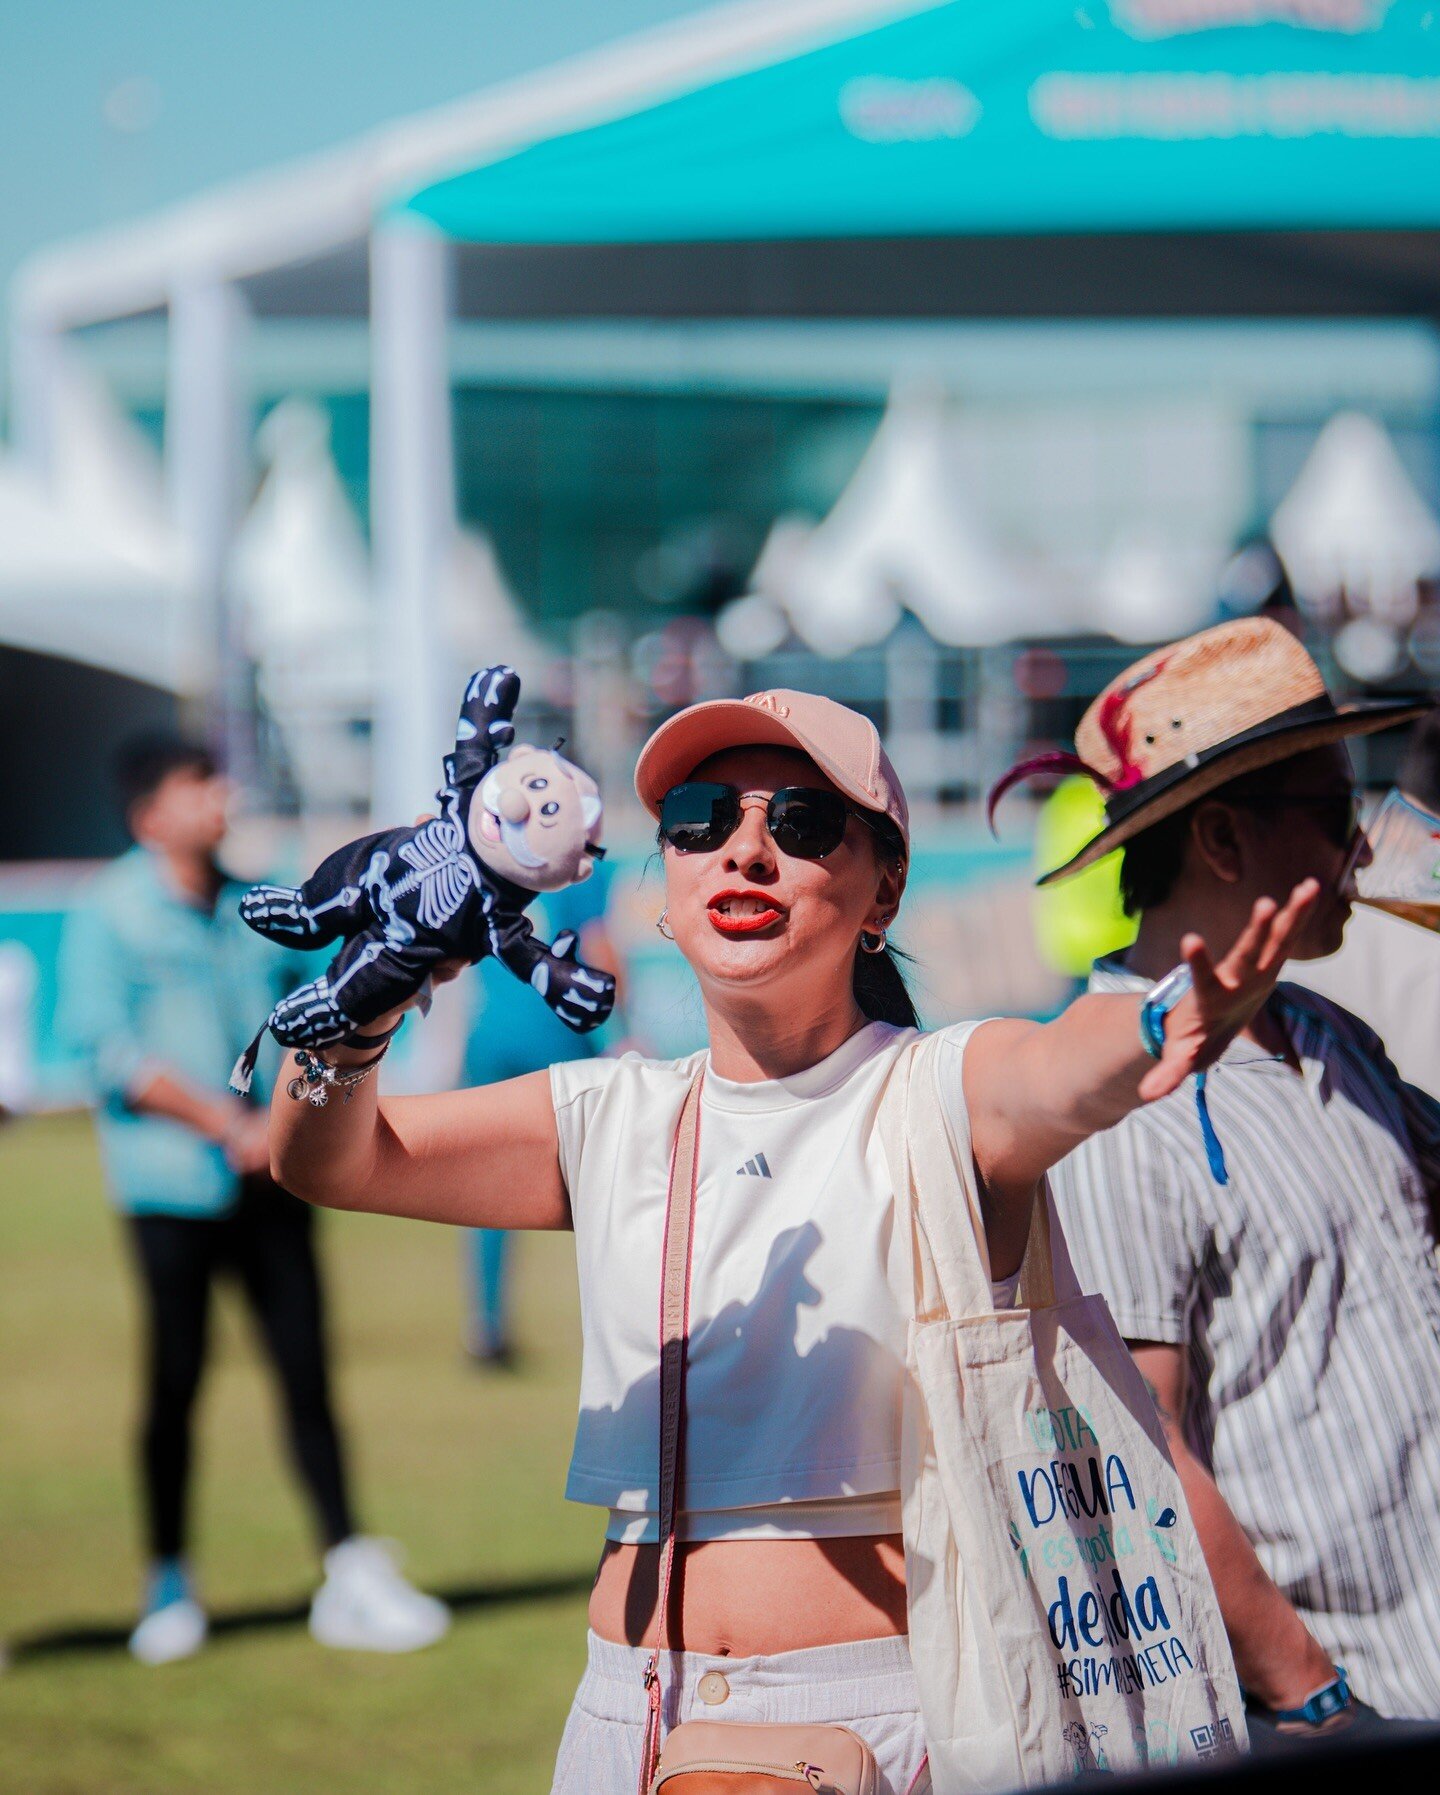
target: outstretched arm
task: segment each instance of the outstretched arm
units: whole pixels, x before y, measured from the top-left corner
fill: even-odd
[[[1178,1088],[1188,1076],[1213,1064],[1269,997],[1297,932],[1320,894],[1317,881],[1308,879],[1294,889],[1283,909],[1269,899],[1257,900],[1246,928],[1217,961],[1199,934],[1186,935],[1181,948],[1194,985],[1167,1017],[1163,1054],[1157,1063],[1143,1050],[1139,1030],[1140,996],[1092,994],[1078,998],[1051,1024],[997,1021],[978,1031],[964,1056],[965,1095],[977,1168],[985,1185],[992,1254],[1008,1262],[1007,1236],[1027,1227],[1031,1196],[1040,1178],[1086,1138],[1114,1125],[1133,1110]]]
[[[377,1099],[374,1074],[352,1090],[348,1103],[336,1092],[323,1108],[290,1098],[285,1087],[297,1068],[292,1056],[275,1084],[270,1116],[271,1172],[284,1188],[318,1206],[396,1215],[468,1226],[559,1230],[570,1227],[569,1203],[559,1165],[557,1132],[548,1073],[540,1072],[457,1093]],[[374,1050],[337,1044],[325,1050],[325,1058],[338,1066],[359,1064]],[[399,1019],[397,1011],[371,1025],[377,1034]]]

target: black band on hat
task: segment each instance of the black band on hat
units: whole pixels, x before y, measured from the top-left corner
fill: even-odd
[[[1356,704],[1339,711],[1328,693],[1281,712],[1255,726],[1206,749],[1199,750],[1136,784],[1110,792],[1105,801],[1106,822],[1112,826],[1121,823],[1151,802],[1204,767],[1237,752],[1255,742],[1319,723],[1338,721],[1359,711],[1404,708],[1391,701],[1376,701],[1368,705]]]

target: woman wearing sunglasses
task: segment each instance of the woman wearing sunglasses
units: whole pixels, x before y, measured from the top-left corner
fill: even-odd
[[[877,1754],[883,1791],[905,1790],[925,1751],[909,1660],[898,1488],[900,1407],[912,1273],[875,1120],[884,1080],[917,1021],[887,942],[904,894],[910,842],[906,798],[871,723],[824,697],[782,691],[691,707],[658,729],[639,758],[636,790],[658,823],[665,879],[662,927],[698,977],[708,1029],[709,1052],[676,1062],[592,1060],[459,1094],[376,1100],[374,1079],[321,1110],[277,1096],[271,1126],[277,1177],[312,1202],[477,1226],[575,1230],[585,1337],[579,1420],[566,1494],[609,1511],[591,1604],[589,1664],[561,1745],[555,1790],[633,1795],[647,1722],[646,1643],[654,1637],[661,1560],[657,1488],[660,1352],[656,1329],[671,1152],[687,1093],[702,1068],[684,1407],[684,1472],[667,1628],[684,1646],[666,1669],[667,1725],[683,1718],[849,1724]],[[1194,989],[1169,1012],[1159,1064],[1142,1047],[1137,997],[1083,997],[1049,1026],[1001,1020],[955,1034],[943,1098],[958,1118],[968,1111],[994,1276],[1017,1273],[1035,1185],[1065,1153],[1214,1057],[1265,997],[1315,891],[1310,881],[1284,905],[1258,903],[1249,926],[1216,965],[1197,936],[1185,943]],[[337,1065],[361,1066],[374,1048],[329,1049]]]

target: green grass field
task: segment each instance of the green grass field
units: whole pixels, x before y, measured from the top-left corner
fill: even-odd
[[[7,1656],[0,1682],[0,1791],[40,1795],[147,1795],[168,1791],[416,1795],[471,1788],[496,1795],[546,1790],[560,1727],[583,1661],[585,1597],[600,1538],[599,1516],[564,1503],[561,1493],[575,1406],[579,1338],[569,1237],[526,1237],[517,1247],[521,1367],[513,1374],[478,1374],[460,1355],[459,1241],[453,1231],[369,1217],[324,1216],[321,1227],[339,1390],[364,1528],[403,1541],[412,1575],[456,1604],[453,1633],[433,1650],[395,1659],[327,1651],[310,1641],[303,1618],[316,1573],[305,1510],[285,1464],[268,1380],[235,1291],[221,1293],[200,1423],[194,1558],[216,1633],[198,1659],[157,1670],[136,1665],[123,1648],[139,1587],[137,1506],[131,1464],[138,1363],[137,1317],[122,1228],[105,1203],[89,1124],[70,1116],[29,1121],[0,1129],[0,1626]]]

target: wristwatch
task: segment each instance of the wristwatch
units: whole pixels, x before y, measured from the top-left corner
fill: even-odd
[[[1154,1059],[1161,1059],[1164,1050],[1165,1022],[1168,1014],[1193,989],[1193,978],[1189,966],[1182,963],[1167,974],[1150,990],[1141,1007],[1139,1021],[1141,1041],[1145,1051]],[[1222,1147],[1210,1116],[1206,1092],[1207,1074],[1203,1070],[1195,1076],[1195,1101],[1202,1140],[1210,1173],[1217,1184],[1223,1186],[1228,1183],[1228,1172]]]
[[[1304,1723],[1315,1727],[1351,1706],[1352,1697],[1344,1667],[1336,1667],[1335,1676],[1311,1694],[1304,1703],[1295,1708],[1269,1711],[1276,1721]]]
[[[1192,989],[1193,979],[1189,965],[1181,964],[1163,977],[1149,992],[1140,1010],[1140,1035],[1145,1051],[1154,1059],[1162,1057],[1164,1046],[1165,1019],[1178,1002]]]

